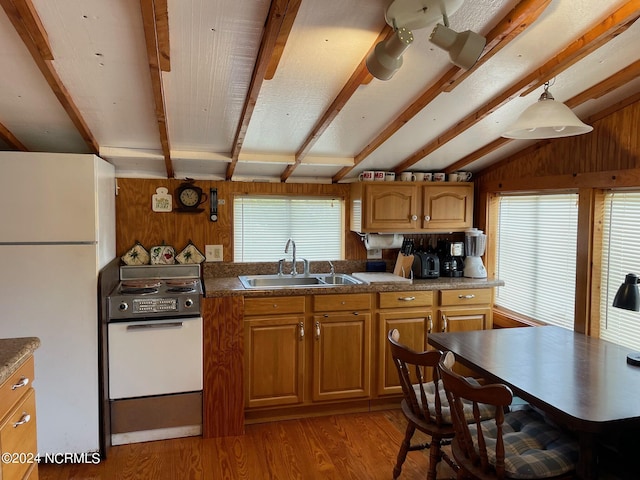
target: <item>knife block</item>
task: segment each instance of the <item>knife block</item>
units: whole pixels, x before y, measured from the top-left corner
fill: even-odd
[[[399,253],[396,262],[393,272],[396,275],[406,278],[411,278],[412,276],[411,274],[414,257],[413,255],[404,255],[403,253]]]

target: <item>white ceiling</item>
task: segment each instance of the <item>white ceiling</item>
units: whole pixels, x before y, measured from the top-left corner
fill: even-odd
[[[48,37],[53,55],[52,65],[98,145],[100,155],[115,164],[118,177],[168,177],[156,114],[140,0],[11,0],[33,4]],[[170,157],[176,178],[225,179],[271,4],[270,0],[168,0],[168,11],[171,71],[162,73]],[[280,180],[285,168],[291,164],[318,122],[361,63],[385,25],[386,0],[303,0],[273,79],[262,81],[231,180]],[[535,22],[482,65],[478,65],[455,90],[440,94],[378,148],[336,181],[352,181],[363,170],[392,170],[545,63],[627,3],[640,13],[640,1],[553,0]],[[288,182],[329,182],[346,166],[354,166],[354,159],[381,131],[452,67],[446,53],[428,41],[431,27],[414,31],[415,40],[404,55],[404,64],[392,79],[360,85],[288,177]],[[88,152],[92,150],[67,114],[4,11],[0,10],[0,123],[30,151]],[[555,100],[566,101],[640,60],[640,21],[636,21],[631,27],[550,80]],[[516,97],[419,160],[410,169],[426,171],[443,170],[495,140],[542,91],[542,86],[523,97]],[[453,30],[472,30],[486,36],[520,1],[516,0],[468,0],[448,19]],[[605,95],[577,106],[574,111],[584,119],[640,91],[639,76]],[[512,141],[463,167],[475,172],[529,145],[532,141]],[[0,150],[16,148],[0,136]]]

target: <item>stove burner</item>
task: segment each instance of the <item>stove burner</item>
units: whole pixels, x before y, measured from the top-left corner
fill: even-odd
[[[148,294],[153,294],[158,293],[158,287],[127,287],[123,285],[121,289],[120,293],[125,294],[137,294],[141,295]]]
[[[166,292],[179,293],[190,293],[195,292],[195,288],[192,286],[172,286],[174,287],[169,287]]]
[[[189,287],[193,288],[199,280],[200,279],[170,279],[165,282],[167,286],[176,287]]]
[[[123,289],[136,289],[155,288],[159,287],[162,283],[160,281],[151,279],[152,280],[130,280],[122,281],[121,284]]]

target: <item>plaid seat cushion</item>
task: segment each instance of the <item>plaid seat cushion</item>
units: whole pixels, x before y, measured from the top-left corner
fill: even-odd
[[[449,404],[448,399],[445,392],[443,383],[439,381],[438,389],[438,393],[441,403],[441,411],[444,423],[448,424],[452,424],[451,410]],[[435,417],[435,383],[429,382],[424,385],[425,393],[429,407],[430,414]],[[480,414],[482,419],[488,419],[494,417],[495,409],[491,405],[480,404]],[[464,411],[467,422],[473,421],[473,414],[471,402],[464,401]],[[421,399],[419,385],[414,385],[414,390],[419,403],[421,403]],[[473,378],[468,376],[467,381],[477,386],[481,385]]]
[[[534,479],[550,477],[561,475],[575,469],[579,448],[577,442],[568,435],[545,422],[542,416],[529,407],[505,414],[505,421],[503,427],[503,436],[505,447],[505,468],[507,477],[517,479]],[[486,441],[489,459],[490,463],[495,464],[496,427],[493,419],[482,423],[482,430]],[[470,425],[471,434],[475,437],[477,433],[476,425]]]

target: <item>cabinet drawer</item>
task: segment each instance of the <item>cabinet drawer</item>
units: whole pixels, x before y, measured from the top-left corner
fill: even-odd
[[[369,310],[371,307],[371,294],[330,294],[328,295],[318,295],[314,296],[314,312],[331,311],[354,311]]]
[[[277,314],[300,313],[304,313],[305,309],[305,298],[302,296],[279,296],[277,297],[249,298],[244,298],[244,312],[245,316],[254,315],[270,315]]]
[[[15,462],[2,462],[1,467],[1,478],[6,479],[22,479],[33,464],[28,461],[34,461],[37,453],[35,404],[35,392],[31,387],[24,397],[11,411],[9,415],[5,418],[5,422],[0,427],[0,441],[3,453],[16,454],[23,454],[25,460],[21,461],[18,457]],[[13,426],[18,422],[24,422],[24,423]]]
[[[34,360],[32,354],[0,387],[0,420],[10,409],[29,389],[34,379]]]
[[[440,292],[441,298],[440,304],[444,306],[463,306],[467,305],[490,304],[492,300],[492,288],[485,288],[483,289],[444,290]]]
[[[379,308],[405,308],[431,306],[433,302],[433,291],[399,291],[397,292],[381,292],[378,294],[379,298]]]

